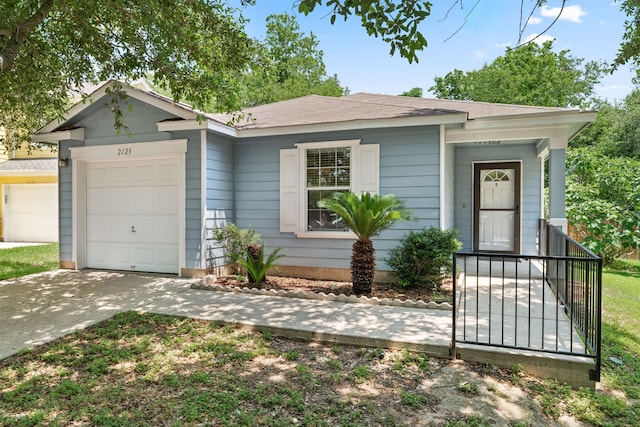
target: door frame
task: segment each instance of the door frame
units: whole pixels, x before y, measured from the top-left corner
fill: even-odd
[[[512,251],[492,251],[486,250],[483,252],[512,253],[519,253],[521,250],[521,231],[522,209],[522,170],[523,162],[520,160],[507,161],[480,161],[472,163],[473,169],[472,179],[473,197],[473,248],[475,252],[479,252],[479,239],[480,229],[479,225],[480,211],[480,175],[482,170],[493,169],[514,169],[515,173],[514,192],[514,199],[515,203],[514,212],[514,239]]]
[[[178,275],[185,266],[185,233],[186,158],[187,144],[187,139],[172,140],[95,146],[71,147],[72,187],[72,259],[77,269],[87,268],[86,245],[87,234],[86,185],[87,163],[94,162],[107,162],[149,159],[147,160],[174,158],[179,164],[178,201],[178,222],[179,232],[177,270]]]

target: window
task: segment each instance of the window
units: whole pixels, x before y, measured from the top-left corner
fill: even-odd
[[[280,232],[295,232],[300,237],[353,237],[344,224],[332,213],[317,206],[317,202],[335,192],[346,191],[378,193],[379,144],[360,144],[360,140],[337,141],[297,144],[295,149],[282,149],[280,157]]]
[[[334,214],[322,208],[318,207],[317,202],[335,192],[345,192],[350,190],[351,174],[351,147],[331,147],[327,148],[306,149],[306,184],[307,208],[307,231],[346,230],[345,224]]]

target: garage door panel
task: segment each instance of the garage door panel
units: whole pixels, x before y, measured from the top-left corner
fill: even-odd
[[[4,186],[5,199],[3,209],[3,223],[4,231],[3,236],[6,241],[58,242],[58,197],[57,184],[13,184]]]
[[[179,163],[177,159],[111,162],[103,164],[88,164],[87,171],[87,265],[95,268],[118,269],[174,273],[178,271],[179,207],[179,196],[178,177]]]

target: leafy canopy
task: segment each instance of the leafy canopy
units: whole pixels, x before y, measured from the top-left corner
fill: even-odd
[[[583,107],[588,104],[603,73],[603,65],[593,61],[585,63],[583,59],[572,57],[566,49],[558,53],[554,52],[552,40],[539,45],[532,43],[515,49],[507,48],[505,54],[495,59],[493,63],[486,65],[480,69],[466,72],[457,69],[448,73],[443,77],[436,77],[434,86],[429,89],[439,98],[513,104],[558,107]]]
[[[304,96],[311,94],[330,96],[342,96],[347,92],[346,88],[341,87],[337,76],[327,76],[322,52],[318,47],[319,42],[313,33],[306,35],[300,31],[300,27],[294,15],[277,14],[267,17],[265,39],[259,46],[249,72],[244,76],[242,85],[244,89],[243,106],[254,106]]]
[[[233,111],[239,107],[237,96],[237,76],[250,60],[254,42],[244,33],[243,23],[222,0],[129,0],[87,1],[75,0],[53,1],[20,0],[0,3],[0,88],[0,126],[13,131],[29,132],[64,112],[68,106],[70,94],[88,82],[96,82],[112,79],[133,80],[144,77],[149,71],[153,72],[155,84],[168,89],[176,100],[188,99],[197,109]],[[24,135],[11,136],[3,142],[9,149],[24,140]]]
[[[603,261],[607,264],[640,246],[640,159],[627,157],[609,158],[596,151],[588,148],[570,150],[567,157],[568,174],[567,179],[567,217],[578,234],[584,239],[583,243],[603,258]]]
[[[152,74],[154,86],[165,90],[177,101],[186,100],[197,109],[208,111],[236,111],[242,107],[241,77],[255,58],[256,44],[244,32],[244,21],[237,11],[229,8],[226,0],[0,0],[0,127],[8,130],[0,142],[10,150],[29,139],[30,133],[53,118],[61,116],[68,107],[70,94],[89,82],[95,83],[112,79],[132,81]],[[418,29],[418,24],[428,16],[431,3],[419,0],[296,0],[297,8],[306,15],[319,5],[331,7],[331,23],[339,16],[347,19],[353,16],[359,17],[368,34],[381,38],[391,45],[391,53],[397,51],[411,62],[418,59],[415,53],[426,46],[426,41]],[[254,4],[256,0],[241,0],[241,4]]]
[[[368,240],[373,236],[388,228],[397,222],[411,219],[411,212],[404,207],[404,202],[392,195],[376,195],[365,192],[358,194],[350,192],[335,192],[331,197],[321,200],[317,203],[319,207],[327,209],[337,214],[360,240]]]

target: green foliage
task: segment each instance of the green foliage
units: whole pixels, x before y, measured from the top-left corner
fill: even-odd
[[[241,265],[239,262],[245,255],[248,246],[257,243],[261,235],[251,228],[241,229],[234,224],[229,222],[222,227],[212,229],[215,240],[224,246],[226,260],[227,264],[232,268],[232,273],[236,274],[241,272]]]
[[[435,85],[428,89],[439,98],[513,104],[558,107],[586,107],[589,103],[595,87],[603,73],[603,66],[595,62],[588,62],[583,65],[584,60],[570,56],[568,51],[554,52],[552,42],[548,41],[541,46],[533,43],[514,49],[508,48],[503,56],[498,57],[491,63],[478,70],[466,72],[457,69],[441,77],[435,77]]]
[[[622,102],[612,104],[605,101],[598,101],[596,107],[598,113],[595,121],[570,142],[570,148],[589,147],[606,157],[628,157],[636,159],[640,159],[640,91],[637,86]],[[636,80],[636,86],[640,83]]]
[[[430,15],[431,3],[423,0],[299,0],[298,5],[298,11],[307,15],[313,11],[316,6],[325,4],[332,8],[330,20],[333,25],[339,15],[346,20],[352,15],[360,17],[362,25],[366,30],[368,35],[378,37],[391,46],[390,54],[394,54],[396,50],[411,63],[418,60],[416,53],[427,46],[427,41],[419,30],[420,23]]]
[[[419,98],[423,96],[423,89],[419,87],[415,87],[407,91],[406,91],[400,94],[400,96],[416,97]]]
[[[583,239],[584,244],[603,258],[605,265],[624,255],[640,245],[640,161],[629,158],[607,158],[589,149],[580,149],[569,152],[567,158],[567,219]]]
[[[48,0],[37,2],[21,0],[0,6],[2,21],[0,25],[0,118],[0,126],[12,130],[4,146],[15,146],[29,138],[29,133],[55,117],[60,117],[69,105],[69,96],[88,82],[97,82],[112,79],[137,80],[152,71],[154,83],[168,90],[176,100],[187,100],[196,108],[202,110],[232,111],[239,108],[237,77],[251,58],[254,43],[244,32],[242,19],[221,0],[152,0],[141,2],[134,0],[113,0],[108,2],[71,0],[62,2]]]
[[[392,195],[377,195],[365,192],[358,195],[351,192],[335,192],[331,197],[321,200],[317,203],[318,207],[324,208],[336,213],[359,239],[366,240],[397,223],[404,220],[410,220],[412,216],[410,211],[404,207],[404,203],[398,198]]]
[[[267,30],[265,39],[260,45],[250,70],[243,78],[244,89],[243,106],[254,106],[313,94],[328,96],[341,96],[349,92],[341,86],[336,76],[327,76],[322,51],[318,49],[319,42],[313,33],[308,36],[301,32],[295,16],[286,14],[267,16]]]
[[[404,202],[392,195],[375,195],[368,193],[355,194],[351,192],[335,192],[328,198],[320,200],[317,205],[336,214],[358,238],[352,248],[352,256],[351,263],[353,292],[357,294],[370,294],[374,278],[375,268],[375,252],[371,237],[390,227],[400,221],[412,219],[411,212],[404,207]]]
[[[271,268],[275,267],[275,261],[284,256],[279,254],[281,248],[276,248],[269,256],[265,262],[264,257],[264,245],[259,245],[259,249],[255,252],[250,245],[246,251],[246,255],[244,259],[238,259],[238,263],[246,269],[250,284],[251,283],[260,284],[265,280],[266,274]]]
[[[452,255],[462,247],[461,242],[457,240],[458,234],[457,230],[444,230],[434,227],[429,227],[417,232],[413,231],[403,237],[397,246],[390,250],[386,262],[392,269],[392,274],[398,278],[400,286],[429,286],[434,287],[441,284],[444,277],[452,272]]]
[[[623,35],[621,44],[616,57],[611,66],[612,70],[616,69],[620,66],[625,64],[631,62],[637,67],[640,63],[640,28],[639,24],[640,10],[640,0],[621,0],[621,9],[628,18],[625,22],[625,31]]]

